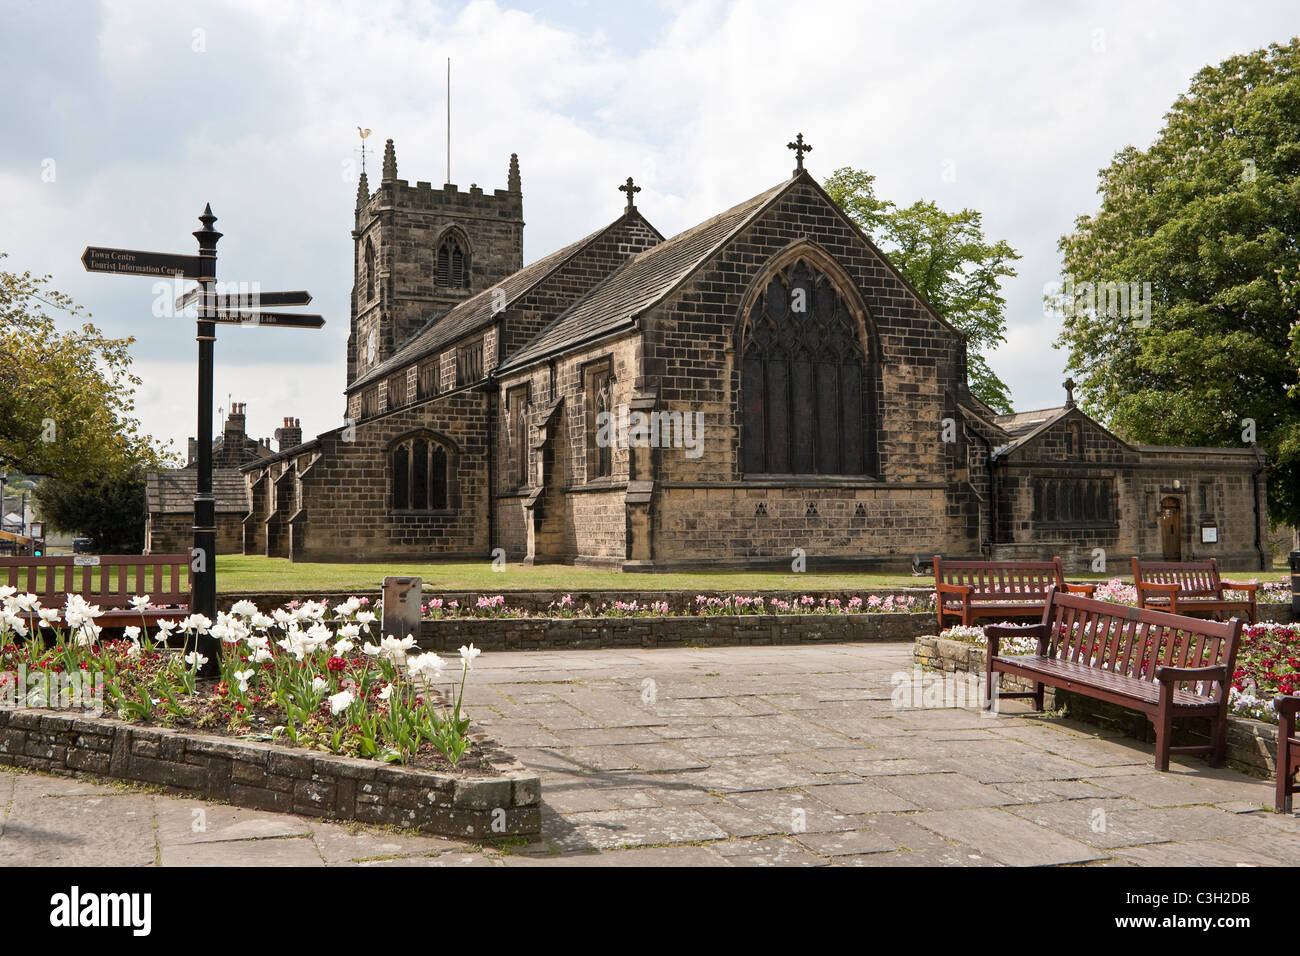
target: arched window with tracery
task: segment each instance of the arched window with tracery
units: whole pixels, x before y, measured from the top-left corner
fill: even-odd
[[[769,276],[749,308],[740,343],[741,368],[742,470],[747,474],[873,475],[875,468],[873,368],[859,321],[832,279],[807,259],[798,257]]]
[[[364,259],[366,301],[373,300],[374,296],[375,276],[375,256],[372,242],[368,237],[365,244]]]
[[[469,284],[469,254],[468,245],[463,236],[456,232],[452,232],[443,239],[438,248],[436,281],[439,286],[455,288],[467,288]]]
[[[396,511],[408,511],[445,510],[449,508],[449,497],[451,458],[447,448],[436,440],[426,436],[416,435],[398,442],[390,452],[392,475],[392,508]]]

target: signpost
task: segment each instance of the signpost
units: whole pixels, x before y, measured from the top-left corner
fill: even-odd
[[[177,299],[179,309],[198,302],[200,307],[197,319],[198,364],[197,415],[197,487],[194,499],[193,544],[191,555],[191,612],[216,620],[215,547],[215,502],[212,492],[213,353],[217,323],[296,328],[321,328],[325,322],[321,316],[259,311],[241,312],[232,310],[265,305],[306,305],[312,298],[306,291],[258,293],[254,296],[217,296],[216,291],[216,243],[223,235],[212,228],[216,219],[208,204],[199,219],[203,227],[193,233],[200,247],[197,256],[87,246],[81,260],[87,271],[121,275],[161,277],[178,276],[199,281],[200,286]],[[210,636],[200,636],[195,649],[209,660],[202,676],[216,675],[221,644]]]

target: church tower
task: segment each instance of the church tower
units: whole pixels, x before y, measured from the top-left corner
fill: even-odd
[[[436,189],[429,183],[399,180],[394,144],[390,138],[385,145],[379,188],[371,195],[364,171],[358,183],[354,230],[354,280],[347,359],[347,386],[372,367],[390,357],[420,329],[472,295],[498,282],[522,268],[522,191],[517,155],[511,154],[506,189],[488,193],[475,184],[466,193],[450,182]]]

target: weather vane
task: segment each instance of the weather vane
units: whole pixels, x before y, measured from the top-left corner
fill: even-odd
[[[363,130],[360,126],[356,126],[361,140],[361,170],[363,175],[365,172],[365,160],[366,154],[365,141],[372,131],[368,128]]]

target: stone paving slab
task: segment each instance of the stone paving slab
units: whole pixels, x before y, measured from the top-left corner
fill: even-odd
[[[894,708],[892,676],[912,671],[911,644],[493,653],[478,659],[466,696],[468,712],[543,779],[542,833],[534,842],[497,847],[236,808],[77,780],[0,770],[0,864],[253,865],[487,867],[530,866],[707,866],[1300,865],[1300,818],[1272,814],[1272,784],[1189,757],[1176,758],[1167,775],[1154,772],[1150,746],[1082,723],[1034,713],[1012,701],[994,718],[973,709]]]
[[[1105,854],[1053,830],[1033,824],[997,808],[982,808],[921,813],[916,816],[916,823],[952,840],[975,848],[979,853],[1013,866],[1033,866],[1083,863],[1106,858]]]

